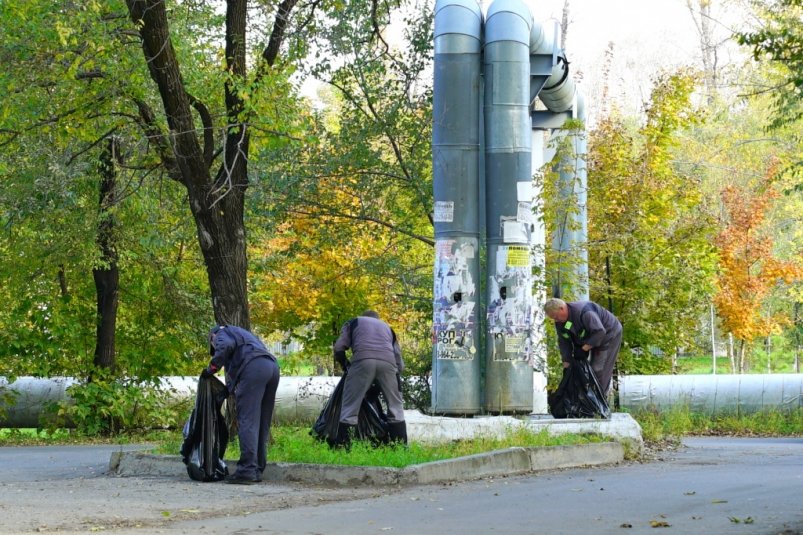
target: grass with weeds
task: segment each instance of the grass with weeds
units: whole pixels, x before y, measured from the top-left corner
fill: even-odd
[[[75,430],[62,428],[50,430],[31,428],[0,428],[0,446],[38,446],[84,444],[157,444],[174,440],[175,431],[159,430],[136,433],[121,434],[111,437],[86,435]]]
[[[688,407],[676,407],[666,411],[649,410],[638,411],[631,414],[641,426],[643,440],[657,442],[669,439],[678,439],[684,436],[723,436],[764,437],[803,436],[803,409],[785,412],[775,410],[745,414],[727,414],[709,415],[691,412]]]
[[[589,434],[550,436],[546,430],[536,433],[524,428],[509,431],[504,437],[484,437],[441,444],[428,444],[412,442],[406,447],[381,446],[376,449],[364,441],[354,441],[349,452],[330,449],[326,443],[314,439],[309,433],[309,427],[283,426],[273,426],[272,431],[272,442],[268,452],[269,462],[279,462],[363,466],[402,467],[411,465],[481,453],[511,447],[539,447],[593,443],[607,441],[604,437]],[[175,440],[163,444],[155,451],[160,454],[176,454],[182,442]],[[240,456],[236,440],[227,449],[225,456],[226,460],[235,460]]]

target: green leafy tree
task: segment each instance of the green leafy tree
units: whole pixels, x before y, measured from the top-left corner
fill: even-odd
[[[792,127],[797,146],[795,158],[788,167],[798,176],[803,165],[803,152],[801,148],[800,122],[803,117],[803,105],[800,100],[803,93],[803,4],[800,0],[767,0],[753,2],[757,16],[758,26],[736,33],[737,42],[749,47],[755,60],[766,64],[766,68],[761,70],[762,76],[751,79],[754,86],[750,90],[751,95],[770,94],[772,99],[772,112],[767,127],[772,131]],[[793,187],[798,191],[803,188],[803,184],[799,180]]]
[[[326,84],[329,107],[315,116],[308,138],[281,148],[280,156],[255,158],[285,162],[269,180],[273,187],[256,193],[272,211],[265,214],[282,222],[271,242],[266,241],[258,255],[269,269],[255,276],[255,307],[261,323],[303,339],[309,352],[324,356],[324,364],[330,364],[331,345],[345,320],[370,307],[378,310],[397,330],[409,363],[419,359],[422,369],[430,359],[428,324],[431,319],[432,248],[430,142],[431,137],[430,94],[426,71],[431,53],[431,14],[428,7],[403,4],[398,11],[385,4],[370,12],[358,3],[345,7],[340,19],[323,29],[315,42],[316,60],[311,72]],[[403,43],[393,42],[385,30],[394,13],[412,12],[403,25]]]
[[[699,315],[711,290],[716,257],[709,241],[712,223],[703,206],[699,178],[679,172],[672,160],[679,145],[679,135],[698,120],[699,116],[689,100],[695,88],[695,77],[684,71],[659,78],[652,94],[644,126],[634,133],[621,118],[609,116],[591,133],[589,171],[589,273],[591,298],[612,310],[622,321],[624,328],[624,349],[619,369],[633,373],[652,373],[667,369],[671,360],[654,357],[673,354],[691,341]]]

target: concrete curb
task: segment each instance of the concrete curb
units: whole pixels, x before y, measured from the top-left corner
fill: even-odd
[[[269,463],[263,476],[265,482],[293,482],[311,485],[342,487],[372,485],[376,486],[432,484],[527,473],[562,468],[616,464],[624,460],[624,446],[617,442],[607,442],[570,446],[558,446],[538,448],[528,448],[518,447],[400,468],[282,463]],[[109,473],[120,477],[145,476],[188,478],[186,469],[179,456],[154,455],[138,452],[113,452],[109,465]]]

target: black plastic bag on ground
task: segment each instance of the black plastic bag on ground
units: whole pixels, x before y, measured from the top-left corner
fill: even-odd
[[[387,416],[380,399],[381,391],[374,383],[369,389],[361,403],[356,432],[356,438],[371,441],[374,445],[387,444],[390,440],[388,429]],[[311,429],[310,434],[319,440],[324,441],[331,445],[335,443],[337,438],[344,386],[347,374],[347,370],[337,384]]]
[[[555,419],[571,418],[610,418],[610,411],[607,401],[604,396],[588,359],[580,359],[574,358],[568,368],[564,368],[563,377],[557,390],[548,396],[548,404],[551,413]]]
[[[199,377],[194,410],[184,427],[184,440],[180,452],[190,478],[197,481],[209,482],[223,480],[228,473],[228,469],[223,459],[228,444],[229,436],[228,426],[221,411],[222,405],[229,395],[226,386],[217,378],[213,376],[205,377]]]

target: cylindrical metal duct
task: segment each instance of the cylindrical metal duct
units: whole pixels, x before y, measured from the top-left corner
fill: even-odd
[[[432,146],[433,168],[435,251],[434,271],[432,409],[434,414],[477,414],[481,408],[479,336],[479,207],[481,22],[482,14],[479,5],[473,0],[437,0],[435,10],[434,51],[433,136]]]
[[[40,418],[45,412],[47,407],[60,402],[68,398],[66,390],[78,381],[67,377],[45,378],[25,377],[17,377],[13,383],[9,383],[5,377],[0,377],[0,427],[19,428],[40,428]]]
[[[711,415],[718,414],[744,414],[772,410],[784,412],[803,408],[803,374],[774,374],[752,375],[719,374],[715,375],[657,375],[623,376],[619,377],[619,398],[621,407],[633,411],[656,408],[662,410],[687,407],[691,412]]]
[[[532,184],[531,153],[531,121],[529,113],[531,12],[521,0],[495,0],[488,9],[485,26],[484,59],[483,63],[485,86],[484,101],[488,287],[486,345],[485,409],[491,413],[528,413],[532,411],[533,398],[530,335],[533,318],[532,272],[530,255]]]
[[[19,377],[10,385],[6,378],[0,377],[0,428],[39,428],[42,424],[41,419],[45,414],[48,405],[71,400],[66,389],[77,383],[76,379],[63,377],[50,378]],[[280,379],[273,419],[278,422],[312,422],[317,418],[340,378],[327,376],[305,377],[284,376]],[[197,386],[197,377],[166,377],[161,379],[164,387],[176,401],[195,398]]]
[[[555,112],[561,112],[573,109],[576,86],[574,81],[569,74],[569,63],[565,55],[562,53],[558,56],[551,75],[538,95],[540,99],[549,110]]]
[[[578,91],[576,95],[575,118],[583,122],[583,126],[575,130],[561,132],[558,136],[567,136],[570,144],[571,154],[564,154],[557,166],[559,174],[556,229],[553,238],[553,248],[560,263],[553,285],[553,295],[578,300],[589,300],[587,254],[587,136],[584,125],[586,119],[583,95]]]

